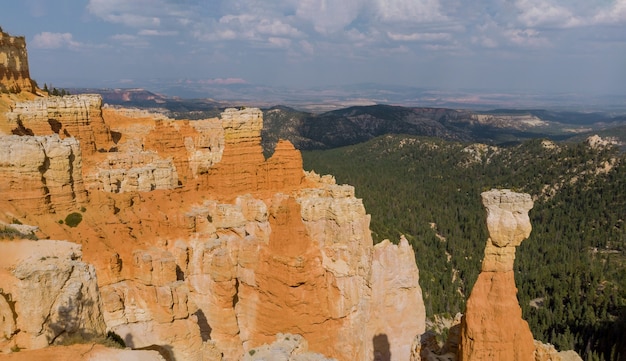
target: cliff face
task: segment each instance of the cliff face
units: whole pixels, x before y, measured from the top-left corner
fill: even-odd
[[[0,217],[8,223],[14,218],[40,227],[40,234],[83,244],[84,258],[96,266],[106,328],[115,331],[133,348],[156,348],[166,357],[188,360],[239,359],[251,349],[274,341],[277,334],[287,332],[304,336],[310,350],[343,360],[366,360],[382,353],[400,359],[408,355],[413,337],[424,331],[425,315],[413,252],[404,239],[397,247],[387,242],[374,247],[369,230],[369,216],[351,186],[337,185],[332,177],[304,173],[300,154],[288,141],[279,142],[271,159],[263,158],[261,144],[262,113],[258,109],[228,110],[219,118],[196,121],[179,121],[133,112],[99,108],[99,98],[62,98],[17,104],[7,117],[19,134],[5,137],[11,146],[0,155],[0,172],[9,180],[1,190],[0,204],[6,211]],[[58,223],[59,218],[80,205],[84,221],[74,228]],[[73,152],[50,151],[49,143]]]
[[[60,138],[73,137],[79,141],[82,151],[85,155],[90,155],[99,150],[108,150],[111,145],[110,133],[102,118],[102,98],[98,95],[75,95],[77,96],[51,97],[39,98],[34,100],[17,102],[13,105],[11,110],[7,115],[9,126],[13,134],[24,135],[48,135],[57,134]]]
[[[460,360],[534,360],[535,348],[532,335],[527,322],[522,319],[521,309],[518,302],[513,270],[513,264],[515,257],[515,247],[530,235],[531,229],[528,213],[533,205],[530,195],[517,193],[506,190],[494,190],[482,193],[483,203],[487,210],[487,223],[489,234],[481,271],[467,302],[466,311],[461,324]]]
[[[15,135],[9,136],[0,136],[1,147],[0,148],[0,197],[16,209],[36,215],[58,211],[68,211],[76,208],[86,200],[86,195],[82,179],[82,158],[79,143],[75,138],[60,139],[57,135],[49,136],[37,136],[23,137]]]
[[[34,88],[30,78],[25,37],[14,37],[0,30],[0,92],[5,92],[18,93],[21,91],[33,92]]]

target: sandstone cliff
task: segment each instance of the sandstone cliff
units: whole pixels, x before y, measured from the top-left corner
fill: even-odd
[[[257,109],[227,110],[218,118],[195,121],[180,121],[109,109],[100,110],[98,98],[61,98],[51,101],[62,109],[51,113],[50,101],[17,103],[7,117],[19,135],[6,136],[8,147],[0,156],[0,172],[7,180],[0,203],[5,211],[0,217],[7,224],[14,218],[40,227],[39,235],[66,239],[82,244],[85,258],[96,266],[102,302],[103,317],[107,328],[119,334],[130,347],[157,349],[164,357],[182,360],[238,359],[257,346],[271,343],[280,332],[302,335],[310,350],[343,360],[365,360],[381,353],[395,359],[407,358],[413,337],[424,331],[425,314],[413,252],[405,239],[396,246],[386,242],[374,247],[369,229],[369,216],[351,186],[337,185],[332,177],[303,172],[301,155],[288,141],[279,142],[271,159],[263,158],[261,144],[262,113]],[[70,211],[81,207],[82,221],[75,229],[57,221]],[[71,150],[50,152],[48,144]]]
[[[1,147],[0,148],[0,197],[11,206],[5,210],[14,209],[36,215],[58,211],[67,211],[78,208],[87,199],[82,179],[82,158],[79,143],[75,138],[60,139],[58,135],[46,136],[33,136],[25,137],[12,135],[10,136],[0,136]]]
[[[34,87],[30,78],[25,37],[15,37],[3,32],[0,28],[0,92],[7,92],[18,93],[21,91],[32,92]]]
[[[534,206],[530,195],[517,193],[507,190],[494,190],[482,193],[483,204],[487,210],[487,223],[489,234],[481,271],[467,302],[466,311],[462,320],[459,359],[467,361],[478,360],[534,360],[535,349],[532,335],[526,321],[522,319],[521,309],[518,302],[513,270],[513,264],[515,257],[515,247],[531,234],[531,225],[527,212]]]
[[[45,97],[27,101],[19,101],[12,105],[12,109],[7,115],[7,121],[12,133],[20,135],[47,135],[58,134],[61,138],[72,137],[77,139],[80,143],[82,152],[86,155],[92,154],[98,150],[108,150],[112,146],[110,134],[102,118],[102,98],[98,95],[72,95],[60,97]]]

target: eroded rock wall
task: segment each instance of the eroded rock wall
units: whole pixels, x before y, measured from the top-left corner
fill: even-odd
[[[78,141],[74,138],[59,139],[58,135],[46,136],[12,136],[0,136],[1,147],[0,148],[0,197],[9,202],[16,208],[26,212],[37,214],[67,210],[74,210],[87,200],[82,177],[82,162],[81,151]]]
[[[185,121],[129,117],[126,113],[106,108],[104,114],[114,147],[107,152],[83,153],[82,174],[88,189],[83,222],[74,230],[57,225],[58,216],[38,216],[42,233],[84,244],[87,258],[97,266],[105,324],[134,348],[156,347],[170,358],[190,360],[216,359],[237,360],[253,348],[273,341],[277,333],[297,333],[306,339],[310,350],[343,360],[367,360],[377,354],[382,336],[394,358],[406,354],[415,335],[424,331],[424,313],[414,256],[405,240],[397,246],[387,243],[374,247],[369,228],[370,218],[351,186],[337,185],[332,177],[303,172],[301,154],[287,141],[279,142],[272,158],[264,159],[260,142],[262,115],[259,109],[227,110],[220,119]],[[53,193],[42,188],[42,173],[19,173],[20,167],[0,167],[15,179],[11,189],[21,180],[25,191],[38,184],[37,198]],[[28,143],[34,149],[44,149],[43,141],[72,142],[74,149],[82,148],[74,137],[11,136],[17,144]],[[39,204],[15,201],[14,208],[38,208]],[[41,155],[31,168],[38,171],[47,159]],[[56,210],[56,202],[43,203]],[[2,157],[13,159],[13,150]]]
[[[56,134],[63,138],[72,137],[77,139],[81,146],[82,153],[87,156],[99,151],[108,151],[112,146],[110,132],[102,117],[102,98],[98,95],[77,95],[44,97],[33,100],[16,102],[12,107],[11,111],[6,115],[13,134],[26,135],[49,135]]]
[[[25,37],[15,37],[1,31],[0,28],[0,92],[5,92],[18,93],[21,91],[33,92],[34,88],[30,78],[27,51]]]

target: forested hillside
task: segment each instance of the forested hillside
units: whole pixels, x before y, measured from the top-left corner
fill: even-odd
[[[605,145],[592,147],[586,142],[566,144],[537,139],[513,147],[503,148],[403,135],[386,135],[358,145],[330,150],[302,152],[306,169],[335,175],[338,182],[352,184],[372,215],[371,229],[376,242],[386,238],[397,241],[403,233],[415,249],[428,316],[461,312],[478,274],[486,237],[485,213],[480,202],[480,192],[492,188],[509,188],[531,194],[536,203],[530,213],[533,232],[517,251],[516,278],[521,306],[535,338],[555,345],[560,349],[575,349],[586,359],[626,359],[626,325],[624,314],[626,303],[626,231],[623,221],[626,210],[626,163],[616,147]]]
[[[578,135],[587,135],[622,126],[626,120],[624,116],[602,113],[591,113],[560,111],[501,109],[481,112],[457,109],[394,106],[379,104],[368,106],[357,106],[316,114],[300,111],[284,106],[277,106],[264,110],[263,146],[267,155],[271,152],[279,138],[291,141],[297,149],[305,150],[326,149],[357,144],[387,134],[406,134],[431,137],[453,141],[467,141],[494,144],[516,143],[537,138],[547,138],[555,140],[563,140]],[[609,135],[626,142],[621,133]]]

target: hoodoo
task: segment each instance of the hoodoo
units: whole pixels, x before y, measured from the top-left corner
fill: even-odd
[[[467,302],[466,311],[461,324],[461,337],[459,359],[463,361],[494,360],[527,361],[534,360],[534,350],[533,337],[527,322],[522,319],[522,313],[518,302],[513,269],[515,254],[515,247],[530,235],[531,227],[528,212],[533,206],[533,202],[529,194],[516,193],[509,190],[492,190],[481,194],[483,204],[487,211],[487,224],[489,232],[481,271]]]

